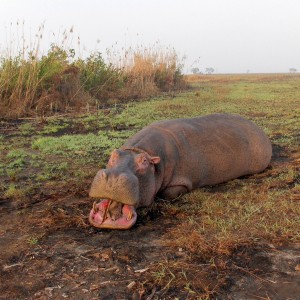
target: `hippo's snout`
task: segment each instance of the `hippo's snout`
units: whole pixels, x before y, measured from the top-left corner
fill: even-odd
[[[129,172],[120,172],[112,168],[113,169],[103,169],[98,172],[93,180],[89,194],[89,196],[94,198],[109,199],[129,205],[137,205],[139,198],[139,188],[138,179],[133,173]]]
[[[112,171],[109,169],[101,169],[96,176],[94,181],[96,186],[98,184],[105,184],[111,187],[112,187],[115,185],[126,185],[130,184],[131,181],[135,179],[131,178],[130,178],[129,174],[123,173],[119,173]],[[93,189],[91,188],[90,194],[91,193]],[[94,196],[89,195],[92,197]]]

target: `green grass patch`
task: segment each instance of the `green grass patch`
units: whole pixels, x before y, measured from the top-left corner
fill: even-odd
[[[22,189],[18,188],[15,184],[10,184],[4,194],[4,197],[7,198],[18,200],[24,196],[25,194],[25,193]]]
[[[4,170],[6,170],[6,173],[8,175],[9,179],[15,181],[23,169],[24,170],[26,167],[26,161],[28,157],[28,153],[25,150],[21,149],[14,149],[16,150],[11,150],[7,153],[5,161],[6,162],[2,164],[4,167],[2,174],[5,173]]]
[[[28,156],[27,152],[22,149],[13,149],[15,150],[11,150],[7,153],[6,157],[10,160],[19,159],[23,160]]]
[[[29,123],[23,123],[25,124],[21,124],[18,128],[21,135],[28,135],[33,134],[35,130],[35,126],[33,124]]]
[[[70,177],[69,171],[70,165],[68,162],[63,162],[59,163],[46,163],[44,166],[42,172],[35,178],[39,181],[58,180],[64,180]]]
[[[43,130],[42,128],[41,134],[45,135],[49,134],[53,134],[58,132],[63,129],[68,127],[69,125],[67,123],[63,123],[55,120],[53,121],[49,121],[48,124],[44,125]]]
[[[113,148],[117,148],[121,146],[123,139],[116,135],[111,138],[105,132],[101,132],[98,134],[90,134],[82,135],[84,134],[74,135],[66,135],[59,137],[45,137],[37,138],[32,144],[32,148],[41,152],[46,155],[60,155],[66,157],[85,157],[95,155],[107,155]]]

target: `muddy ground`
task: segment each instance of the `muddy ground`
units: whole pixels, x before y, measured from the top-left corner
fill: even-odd
[[[185,261],[188,254],[181,249],[175,249],[166,245],[168,234],[179,220],[161,214],[160,207],[147,214],[144,220],[140,218],[132,230],[122,231],[101,230],[88,226],[87,217],[92,202],[86,196],[86,191],[75,191],[71,189],[64,194],[50,195],[35,199],[26,207],[17,208],[1,200],[1,223],[0,236],[1,270],[0,299],[177,299],[194,299],[193,295],[183,288],[169,289],[154,282],[148,275],[163,262],[170,261],[179,263]],[[269,244],[261,245],[254,246],[241,246],[227,259],[228,271],[222,285],[211,298],[222,299],[300,299],[300,245],[275,247]],[[33,240],[29,243],[31,236],[39,237],[37,245]],[[195,265],[199,268],[199,262],[195,261]],[[203,269],[208,267],[203,263]]]
[[[192,295],[183,289],[167,290],[161,286],[153,284],[148,274],[155,265],[168,260],[176,260],[179,264],[187,254],[180,249],[173,249],[166,246],[164,242],[168,234],[176,222],[180,221],[167,216],[149,214],[145,221],[140,220],[132,230],[122,231],[99,230],[88,226],[86,221],[74,228],[74,224],[60,227],[58,219],[56,226],[41,237],[38,244],[28,247],[28,238],[38,232],[44,233],[43,224],[35,225],[31,218],[42,217],[46,210],[50,210],[54,217],[60,209],[71,218],[73,213],[82,213],[87,215],[90,208],[90,201],[86,197],[74,195],[61,195],[56,198],[45,199],[41,202],[34,203],[25,214],[20,215],[18,209],[11,209],[2,203],[1,208],[1,284],[0,289],[1,299],[176,299],[194,299]],[[225,299],[300,299],[300,245],[276,247],[269,244],[250,248],[246,246],[238,248],[228,260],[231,267],[223,286],[212,298]],[[198,268],[206,268],[205,264],[199,264]],[[51,205],[55,200],[56,206]]]

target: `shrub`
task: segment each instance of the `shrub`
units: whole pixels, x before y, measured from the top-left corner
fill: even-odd
[[[178,57],[174,49],[164,48],[157,46],[146,48],[141,47],[134,49],[130,48],[124,55],[125,59],[122,66],[128,79],[128,82],[126,88],[138,97],[150,96],[161,91],[169,91],[179,89],[183,87],[184,83],[182,72],[182,64],[179,63]]]
[[[18,117],[34,112],[40,115],[51,112],[55,112],[60,110],[64,110],[68,107],[74,105],[76,98],[81,88],[79,80],[79,69],[69,63],[69,57],[67,52],[58,46],[52,45],[48,53],[40,58],[30,52],[27,60],[22,54],[15,57],[2,58],[0,70],[0,108],[7,115]]]
[[[65,31],[61,45],[56,43],[51,45],[49,51],[41,56],[40,49],[43,26],[41,26],[34,44],[28,46],[23,35],[23,45],[14,55],[12,49],[7,50],[7,55],[0,56],[0,117],[17,117],[29,115],[37,115],[41,116],[54,114],[58,112],[66,112],[71,109],[89,107],[90,104],[95,105],[106,103],[110,99],[127,99],[149,97],[163,91],[171,91],[183,87],[184,80],[181,72],[182,66],[174,49],[164,48],[157,45],[147,48],[139,47],[135,49],[130,48],[122,53],[118,53],[118,57],[114,57],[114,61],[108,61],[113,57],[108,57],[107,63],[100,52],[91,53],[87,58],[75,58],[75,50],[65,45],[69,38],[68,34],[73,34],[72,27],[69,33]]]
[[[80,80],[83,87],[85,91],[89,93],[94,97],[98,99],[107,99],[111,94],[124,86],[124,78],[122,70],[110,64],[106,64],[100,52],[96,52],[91,54],[84,60],[80,58],[74,63],[80,70]]]

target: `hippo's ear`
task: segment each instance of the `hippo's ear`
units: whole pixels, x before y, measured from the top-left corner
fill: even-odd
[[[158,157],[151,157],[150,160],[151,164],[158,164],[160,161],[160,157],[156,156]]]

